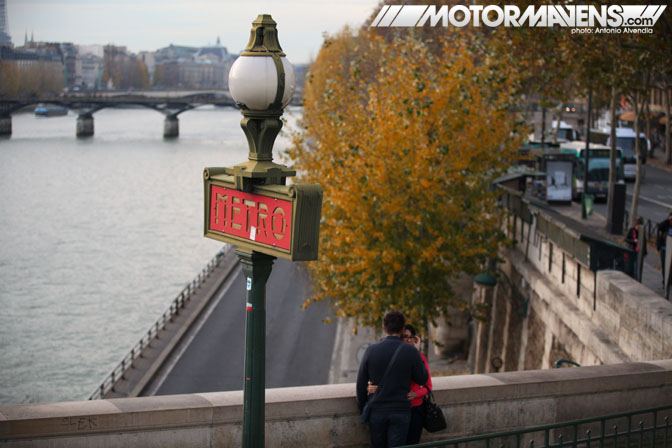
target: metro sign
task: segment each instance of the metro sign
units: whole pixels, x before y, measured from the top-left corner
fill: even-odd
[[[292,205],[290,201],[243,192],[229,188],[211,185],[209,226],[211,230],[274,247],[289,250],[290,245]]]
[[[219,173],[217,168],[206,168],[204,176],[205,209],[204,236],[232,244],[240,248],[259,252],[295,261],[308,261],[317,259],[317,255],[322,194],[321,185],[258,185],[253,187],[252,192],[244,192],[234,188],[235,182],[233,176]]]

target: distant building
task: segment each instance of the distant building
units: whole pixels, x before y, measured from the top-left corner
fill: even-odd
[[[89,89],[100,90],[103,86],[102,81],[103,63],[103,59],[96,55],[89,53],[78,55],[76,70],[77,75],[75,85],[84,90],[91,90]]]
[[[0,0],[0,46],[4,46],[11,47],[12,43],[11,38],[8,33],[9,28],[8,23],[6,3],[6,0]]]
[[[62,72],[64,68],[64,63],[65,59],[59,44],[36,43],[31,41],[28,46],[14,48],[11,46],[0,46],[0,60],[8,61],[12,61],[17,68],[21,70],[39,66],[43,70],[48,70],[54,72]]]
[[[71,49],[67,45],[39,43],[31,41],[31,45],[15,48],[10,45],[0,45],[0,63],[2,63],[2,71],[0,71],[0,95],[37,95],[43,93],[55,94],[61,91],[65,85],[66,71],[67,64],[72,64],[74,69],[74,60],[71,53]]]
[[[222,45],[218,37],[216,44],[202,47],[191,47],[172,45],[161,49],[154,53],[152,57],[142,56],[148,67],[153,83],[156,87],[171,88],[216,89],[228,89],[228,74],[234,59]],[[151,61],[151,67],[147,61]]]

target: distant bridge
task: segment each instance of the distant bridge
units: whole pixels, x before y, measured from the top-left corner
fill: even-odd
[[[179,126],[178,115],[189,110],[205,105],[213,105],[223,107],[237,107],[229,92],[225,90],[211,91],[155,91],[149,90],[145,91],[83,93],[71,92],[61,95],[51,95],[9,98],[0,98],[0,136],[9,136],[12,132],[12,114],[27,107],[39,104],[61,106],[78,113],[76,132],[77,137],[89,137],[94,135],[94,125],[93,114],[105,108],[111,108],[133,106],[140,106],[152,109],[165,115],[164,128],[164,138],[175,138],[179,136]],[[294,96],[292,104],[300,104],[300,93]]]

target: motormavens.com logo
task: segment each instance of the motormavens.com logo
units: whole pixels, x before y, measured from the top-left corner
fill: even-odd
[[[462,27],[469,25],[495,27],[503,26],[508,27],[534,27],[605,28],[653,27],[665,10],[666,5],[535,5],[523,8],[513,5],[498,6],[494,5],[451,5],[384,5],[371,24],[372,27],[400,27],[447,26]]]

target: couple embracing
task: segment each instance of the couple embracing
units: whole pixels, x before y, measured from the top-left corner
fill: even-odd
[[[422,399],[431,389],[431,381],[427,361],[419,350],[419,340],[413,327],[406,324],[404,315],[398,311],[394,310],[386,313],[383,319],[383,328],[387,337],[381,341],[368,347],[361,361],[356,386],[358,404],[364,420],[368,421],[370,428],[372,447],[388,447],[419,443],[420,436],[423,428],[424,410]]]

